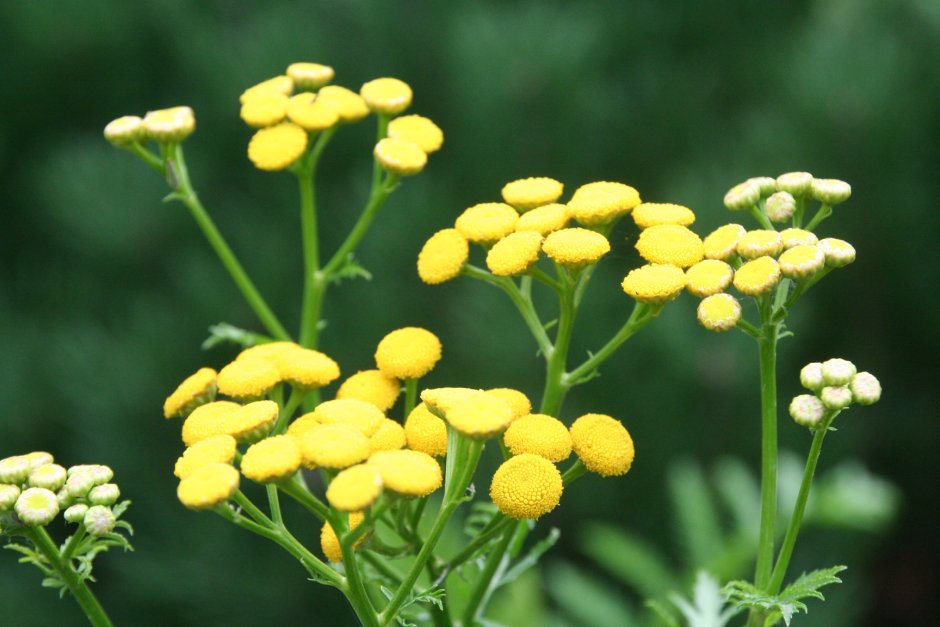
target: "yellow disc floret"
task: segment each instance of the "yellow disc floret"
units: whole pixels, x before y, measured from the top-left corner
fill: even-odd
[[[686,287],[686,280],[685,273],[677,266],[665,264],[648,264],[630,271],[622,282],[622,288],[626,294],[638,301],[650,304],[661,304],[673,299]]]
[[[684,268],[691,266],[703,259],[704,255],[704,248],[703,243],[699,236],[684,226],[673,224],[663,224],[644,229],[641,233],[636,244],[636,249],[644,259],[651,263],[662,264],[669,264]]]
[[[299,469],[302,459],[299,445],[295,439],[288,435],[276,435],[260,441],[248,448],[242,459],[240,466],[242,474],[246,477],[258,483],[267,483],[279,481],[291,476]]]
[[[746,263],[736,270],[733,282],[736,289],[746,295],[755,296],[765,293],[774,287],[779,281],[781,272],[778,262],[772,258],[764,256]]]
[[[230,401],[216,401],[202,405],[191,412],[184,422],[182,430],[182,440],[189,447],[199,441],[216,435],[229,434],[231,424],[230,420],[233,413],[242,406]]]
[[[275,126],[264,128],[256,132],[248,144],[248,157],[257,168],[268,171],[277,171],[287,168],[303,155],[307,147],[308,136],[306,131],[295,123],[285,122]]]
[[[420,279],[428,284],[439,284],[452,279],[459,275],[469,256],[469,247],[467,239],[456,229],[450,228],[438,231],[427,240],[419,254],[417,262],[417,268]]]
[[[595,226],[609,223],[624,215],[641,202],[639,194],[636,189],[625,184],[614,182],[593,182],[582,186],[576,190],[568,204],[570,215],[581,224],[588,226]]]
[[[283,379],[295,387],[307,390],[324,387],[339,377],[340,369],[336,362],[326,355],[315,350],[298,348],[282,356],[277,362],[277,368]]]
[[[386,418],[382,423],[379,428],[370,438],[369,444],[370,448],[370,453],[375,453],[379,451],[385,451],[398,450],[404,448],[406,444],[406,438],[403,427],[397,422]]]
[[[797,245],[787,250],[780,256],[778,261],[782,274],[789,278],[797,280],[809,277],[813,275],[825,266],[825,257],[818,247],[811,245]]]
[[[370,109],[376,112],[388,115],[395,115],[401,113],[410,106],[412,99],[412,91],[409,85],[397,78],[378,78],[363,84],[360,90],[360,94]]]
[[[741,305],[733,295],[721,293],[707,297],[700,302],[697,309],[697,318],[701,325],[710,331],[722,332],[734,328],[741,317]]]
[[[236,440],[226,433],[206,438],[195,443],[186,449],[175,465],[174,475],[183,480],[199,468],[210,463],[232,463],[236,450]]]
[[[466,393],[459,393],[444,399],[443,412],[446,420],[454,429],[467,436],[475,438],[488,438],[505,430],[514,419],[514,414],[508,403],[499,397],[476,390],[471,390]],[[425,390],[422,394],[422,399],[434,410],[441,408],[441,403],[435,403],[436,398],[433,390]]]
[[[617,419],[601,414],[587,414],[577,419],[572,425],[570,430],[572,438],[573,449],[579,458],[589,470],[603,476],[613,476],[626,474],[632,465],[635,453],[633,441],[627,430]]]
[[[185,417],[197,407],[214,399],[217,388],[216,384],[217,372],[211,368],[201,368],[194,374],[186,378],[164,402],[164,418]]]
[[[339,540],[334,530],[330,524],[326,521],[321,528],[321,548],[324,554],[330,562],[337,563],[342,562],[342,553]],[[348,524],[351,531],[356,528],[365,520],[365,515],[360,512],[353,512],[348,515]],[[360,539],[356,541],[354,548],[358,547],[365,539],[367,535],[363,535]]]
[[[602,234],[587,229],[575,227],[557,230],[549,234],[545,239],[542,245],[543,252],[555,262],[570,268],[580,268],[595,263],[611,250],[609,242]]]
[[[334,69],[329,66],[317,63],[305,62],[296,62],[288,66],[286,74],[299,89],[312,90],[317,89],[329,83],[334,78]]]
[[[537,231],[544,236],[554,231],[564,228],[569,220],[569,214],[567,206],[559,203],[551,203],[531,210],[521,215],[515,227],[516,231]]]
[[[378,369],[359,371],[345,380],[340,386],[336,394],[336,399],[354,399],[364,401],[373,404],[381,411],[386,411],[393,406],[401,391],[401,383],[396,379],[387,375]]]
[[[410,141],[417,145],[427,154],[435,152],[441,148],[444,138],[443,132],[431,119],[418,115],[409,115],[395,118],[389,122],[387,131],[388,137]]]
[[[240,442],[253,442],[267,435],[279,415],[279,407],[274,401],[263,400],[247,404],[233,411],[227,419],[229,426],[228,434]]]
[[[508,235],[497,242],[488,252],[486,259],[487,266],[494,275],[501,276],[515,276],[527,273],[538,260],[542,242],[542,235],[536,231],[518,231]]]
[[[335,424],[342,424],[351,426],[357,429],[366,437],[371,437],[379,428],[385,418],[384,414],[374,405],[365,401],[354,399],[336,399],[320,403],[312,413],[319,422],[324,425]]]
[[[287,430],[287,434],[300,441],[307,432],[322,424],[319,420],[315,412],[308,412],[295,419],[289,426]]]
[[[209,509],[226,502],[238,488],[239,482],[239,472],[229,464],[221,463],[209,463],[199,468],[180,482],[177,491],[178,498],[183,505],[193,510]]]
[[[814,245],[818,243],[818,237],[812,232],[797,228],[789,228],[780,232],[781,239],[785,250],[800,245]]]
[[[243,92],[240,97],[240,102],[243,103],[247,100],[259,94],[275,92],[287,96],[293,91],[294,84],[292,79],[286,75],[279,75],[250,87]]]
[[[737,224],[727,224],[717,229],[707,236],[703,242],[705,258],[727,261],[734,259],[737,255],[737,244],[740,238],[746,233],[746,229],[742,226]]]
[[[375,355],[376,366],[385,374],[396,379],[418,379],[432,370],[441,357],[442,349],[439,339],[431,332],[419,327],[405,327],[389,333],[379,342]]]
[[[381,475],[383,484],[385,488],[401,495],[422,497],[430,494],[442,486],[443,481],[441,467],[435,459],[426,453],[412,450],[395,450],[391,451],[380,451],[372,455],[369,459],[368,464],[378,469]]]
[[[411,176],[420,172],[425,166],[427,162],[427,155],[417,144],[409,140],[392,137],[387,137],[379,140],[374,149],[374,155],[379,164],[386,170],[398,176]]]
[[[240,116],[245,123],[256,128],[266,127],[281,122],[287,114],[289,98],[284,94],[273,91],[265,91],[256,93],[245,99],[241,107]]]
[[[564,187],[562,183],[554,179],[546,177],[532,177],[508,182],[502,189],[502,196],[505,202],[513,206],[518,210],[522,212],[557,201],[562,195]]]
[[[516,519],[535,519],[549,512],[559,504],[563,488],[562,477],[553,463],[543,457],[532,454],[522,454],[513,457],[503,463],[494,474],[490,489],[490,495],[493,502],[503,514]]]
[[[465,238],[471,242],[484,245],[491,245],[514,231],[519,215],[511,206],[503,203],[479,203],[465,210],[456,220],[455,227]]]
[[[195,129],[195,117],[192,109],[187,106],[179,106],[170,108],[148,112],[143,119],[142,124],[148,138],[160,143],[181,141],[193,133]]]
[[[143,120],[138,116],[123,116],[114,120],[107,124],[104,130],[104,137],[112,144],[119,147],[126,147],[144,138],[146,132],[143,125]]]
[[[369,114],[369,108],[361,96],[350,90],[336,85],[328,85],[317,91],[317,98],[319,102],[335,110],[342,122],[349,123],[360,120]]]
[[[306,432],[300,439],[301,451],[304,465],[310,467],[319,466],[334,469],[343,469],[359,463],[367,459],[370,453],[368,438],[358,429],[348,424],[325,424],[313,428]]]
[[[766,256],[776,257],[780,253],[783,248],[783,242],[780,234],[773,230],[751,230],[739,238],[737,245],[737,251],[740,256],[745,259],[755,259],[759,257]]]
[[[339,115],[335,109],[324,103],[311,92],[303,92],[290,98],[286,111],[287,118],[308,132],[318,132],[331,128],[339,122]]]
[[[360,464],[346,469],[337,474],[326,490],[326,499],[334,509],[345,512],[360,512],[370,507],[378,498],[382,492],[383,486],[382,478],[378,468],[369,464]]]
[[[818,246],[825,256],[826,265],[830,267],[842,267],[851,263],[856,259],[856,252],[853,246],[849,243],[843,240],[835,238],[826,238],[818,242]]]
[[[675,224],[688,227],[695,222],[695,215],[692,210],[682,205],[667,203],[642,203],[633,208],[632,215],[634,221],[639,228],[643,229],[663,224]]]
[[[267,360],[259,359],[237,359],[224,367],[219,373],[217,378],[218,388],[220,392],[233,398],[243,400],[261,398],[282,380],[279,370]]]
[[[541,456],[553,462],[558,462],[567,458],[571,454],[572,443],[570,434],[567,428],[559,419],[543,414],[529,414],[515,420],[508,428],[503,437],[505,444],[514,455],[529,453]]]
[[[724,261],[710,259],[706,259],[689,268],[686,273],[687,288],[690,293],[701,298],[722,292],[731,284],[734,274],[733,268]]]
[[[493,396],[502,400],[507,403],[512,411],[514,420],[531,413],[532,405],[528,397],[520,391],[509,388],[494,388],[486,390],[487,395]]]
[[[435,457],[442,457],[447,453],[448,437],[446,423],[440,418],[431,413],[424,403],[420,403],[412,410],[407,418],[404,428],[407,444],[410,449],[422,452]]]

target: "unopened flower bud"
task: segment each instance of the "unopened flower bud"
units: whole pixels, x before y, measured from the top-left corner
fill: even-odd
[[[334,78],[334,70],[332,67],[316,63],[298,62],[288,66],[286,75],[292,79],[294,84],[298,89],[305,90],[315,90],[329,83]]]
[[[43,451],[35,451],[22,456],[27,462],[31,471],[42,466],[54,463],[54,458],[50,453]]]
[[[20,495],[21,491],[16,485],[0,484],[0,511],[9,510],[17,500]]]
[[[374,155],[379,164],[388,171],[399,176],[412,176],[421,171],[427,163],[427,156],[418,145],[413,142],[403,139],[387,137],[379,140],[374,149]]]
[[[74,474],[67,479],[65,486],[68,496],[75,498],[84,498],[95,485],[93,478],[87,472]]]
[[[66,485],[57,491],[56,495],[58,502],[60,510],[68,507],[73,504],[75,499],[70,495],[66,483]]]
[[[825,266],[825,255],[815,246],[799,245],[785,251],[778,260],[782,274],[787,277],[796,280],[807,278],[814,275]]]
[[[777,257],[783,248],[783,243],[780,234],[773,230],[767,230],[759,229],[746,232],[738,241],[737,246],[737,252],[743,259],[751,260],[764,256]]]
[[[854,398],[855,402],[860,405],[872,405],[880,399],[882,391],[881,384],[875,376],[867,372],[861,372],[856,374],[849,386]]]
[[[94,505],[104,505],[109,506],[115,503],[118,499],[120,495],[119,487],[115,484],[111,483],[101,485],[97,486],[88,493],[88,501]]]
[[[857,369],[853,363],[845,359],[833,358],[822,363],[821,370],[825,385],[832,386],[844,386],[849,384],[856,375]]]
[[[751,178],[746,182],[754,182],[758,187],[760,192],[760,196],[765,198],[773,194],[776,190],[776,182],[775,178],[763,176],[764,177],[755,177]]]
[[[737,211],[746,210],[755,205],[761,197],[761,190],[760,185],[752,180],[748,180],[731,188],[724,197],[724,203],[727,208],[732,211]]]
[[[733,329],[741,317],[741,305],[734,296],[724,293],[720,293],[707,297],[701,301],[697,309],[697,316],[701,325],[710,331],[721,332]]]
[[[822,419],[825,413],[825,409],[823,403],[815,396],[807,394],[795,396],[789,406],[790,415],[797,424],[810,428],[816,427]]]
[[[173,142],[174,143],[182,141],[192,134],[195,129],[195,117],[192,109],[187,106],[180,106],[148,112],[143,120],[143,125],[149,138],[161,143]]]
[[[784,191],[789,193],[794,196],[800,196],[810,192],[813,181],[813,176],[807,172],[790,172],[778,176],[776,180],[778,191]]]
[[[18,498],[14,507],[18,517],[26,526],[44,526],[53,520],[59,511],[58,501],[54,493],[44,488],[27,488]]]
[[[25,482],[30,472],[30,466],[28,460],[22,455],[5,458],[0,461],[0,483],[11,484],[21,484]]]
[[[825,384],[822,371],[822,364],[818,362],[813,362],[803,367],[800,372],[800,379],[802,386],[814,392],[818,392]]]
[[[64,517],[67,522],[75,524],[82,523],[89,508],[86,504],[76,504],[67,508],[64,513]]]
[[[142,139],[145,135],[145,131],[142,118],[135,116],[124,116],[114,120],[107,124],[104,130],[104,137],[113,145],[119,147],[124,147],[134,143]]]
[[[840,410],[846,408],[851,405],[853,399],[853,395],[850,389],[845,386],[825,386],[820,393],[820,399],[825,407],[832,410]]]
[[[824,238],[817,245],[825,256],[827,266],[838,268],[845,266],[853,262],[856,257],[856,252],[853,246],[846,241],[834,238]]]
[[[846,182],[835,179],[816,179],[812,182],[811,189],[811,195],[817,200],[826,205],[833,206],[841,203],[848,199],[851,195],[851,186]]]
[[[95,464],[90,467],[87,472],[94,482],[94,485],[99,486],[110,482],[113,478],[114,473],[110,467],[105,465]]]
[[[58,464],[47,464],[32,471],[29,477],[29,485],[33,487],[45,488],[51,491],[57,491],[66,483],[66,469]]]
[[[116,519],[113,513],[109,507],[97,505],[88,508],[83,520],[87,532],[93,536],[100,536],[112,531],[115,525]]]
[[[772,222],[779,223],[783,223],[789,220],[795,211],[796,201],[791,193],[784,191],[774,193],[767,199],[764,209],[767,216]]]

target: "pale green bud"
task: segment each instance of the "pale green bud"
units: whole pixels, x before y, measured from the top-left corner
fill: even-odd
[[[54,493],[44,488],[29,488],[24,490],[17,500],[14,507],[18,517],[26,526],[44,526],[53,520],[59,511],[58,501]]]
[[[64,517],[67,522],[75,524],[82,523],[89,508],[86,504],[76,504],[67,508],[64,513]]]
[[[87,473],[76,473],[69,477],[66,482],[65,488],[69,496],[73,498],[84,498],[95,485],[93,478]]]
[[[0,459],[0,483],[11,484],[21,484],[25,482],[29,475],[30,471],[29,461],[21,455]]]
[[[119,488],[116,484],[110,483],[94,487],[88,494],[88,501],[94,505],[104,505],[109,506],[116,502],[121,494]]]
[[[851,186],[846,182],[835,179],[816,179],[812,182],[811,189],[811,195],[817,200],[826,205],[833,206],[841,203],[848,199],[851,195]]]
[[[21,493],[20,488],[14,485],[0,484],[0,511],[9,510],[17,500]]]
[[[814,179],[811,173],[805,172],[789,172],[781,175],[777,177],[776,182],[778,191],[784,191],[789,193],[794,196],[802,196],[810,191]]]
[[[880,399],[882,391],[881,385],[878,379],[873,375],[867,372],[861,372],[856,374],[849,386],[854,398],[855,402],[860,405],[872,405]]]
[[[802,386],[814,392],[818,392],[825,384],[822,371],[822,364],[818,362],[813,362],[803,367],[800,372],[800,379]]]
[[[856,252],[853,246],[846,241],[834,238],[826,238],[818,242],[817,247],[822,251],[825,256],[827,266],[838,268],[853,263],[856,257]]]
[[[166,109],[148,112],[143,120],[143,126],[148,137],[160,143],[172,142],[174,143],[182,141],[192,134],[195,129],[195,120],[193,110],[185,105]]]
[[[111,509],[105,506],[97,505],[88,508],[83,520],[86,530],[91,536],[99,536],[112,531],[115,525],[116,519]]]
[[[86,471],[93,481],[95,486],[106,484],[112,480],[114,474],[112,469],[105,465],[94,464]]]
[[[144,138],[145,132],[142,119],[137,116],[123,116],[112,121],[104,128],[104,137],[112,144],[118,147],[125,147]]]
[[[31,472],[28,480],[30,486],[45,488],[51,491],[58,491],[66,483],[67,472],[65,468],[57,464],[48,464],[35,469]]]
[[[56,494],[60,509],[66,508],[72,504],[74,500],[68,491],[67,485],[61,488]]]
[[[752,177],[746,182],[753,182],[758,186],[761,197],[768,197],[776,191],[776,182],[775,178],[763,176],[764,177]]]
[[[819,397],[825,407],[832,410],[839,410],[844,409],[850,406],[853,400],[853,395],[849,388],[845,386],[826,386],[821,391]]]
[[[796,202],[792,194],[788,192],[783,191],[774,193],[767,199],[764,209],[767,216],[772,222],[779,223],[787,222],[792,216],[796,207]]]
[[[789,412],[794,421],[798,424],[810,428],[815,428],[821,421],[826,412],[822,402],[815,396],[807,394],[803,394],[793,398],[789,406]]]
[[[727,208],[732,211],[746,210],[755,205],[761,197],[760,186],[752,180],[748,180],[731,188],[724,197],[724,203]]]
[[[857,369],[853,363],[844,359],[834,358],[823,362],[821,368],[823,379],[826,385],[831,386],[845,386],[849,384],[856,375]]]

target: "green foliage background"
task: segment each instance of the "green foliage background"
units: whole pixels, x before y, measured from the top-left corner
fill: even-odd
[[[102,126],[116,116],[187,103],[197,112],[198,130],[186,145],[194,181],[225,235],[277,310],[295,312],[299,298],[301,256],[292,179],[253,171],[244,154],[250,133],[238,118],[238,93],[299,59],[334,65],[339,83],[354,88],[374,76],[399,76],[415,88],[414,111],[434,118],[446,132],[445,145],[424,173],[395,193],[360,250],[375,279],[345,284],[331,293],[324,347],[349,373],[370,365],[375,344],[385,332],[403,325],[424,325],[442,336],[446,356],[429,385],[514,386],[535,394],[543,375],[531,341],[508,301],[486,286],[465,280],[433,288],[420,284],[413,263],[423,240],[472,203],[497,199],[503,182],[532,174],[559,177],[570,190],[590,180],[620,180],[636,186],[645,199],[686,204],[698,213],[697,231],[703,234],[731,218],[720,203],[725,189],[746,177],[802,169],[852,182],[855,195],[821,230],[854,243],[859,261],[825,280],[801,303],[781,352],[781,399],[797,393],[797,368],[808,361],[843,355],[880,376],[886,392],[880,405],[852,413],[826,447],[822,469],[853,455],[902,486],[905,503],[900,522],[889,538],[834,532],[806,534],[793,570],[848,561],[851,586],[830,593],[853,595],[856,625],[917,624],[937,611],[938,550],[930,491],[938,472],[936,369],[940,215],[935,206],[939,193],[940,6],[933,0],[830,0],[778,2],[411,2],[223,2],[64,0],[57,2],[5,2],[0,9],[0,211],[0,456],[45,448],[67,463],[110,463],[132,506],[136,554],[101,558],[96,589],[118,625],[347,625],[350,616],[337,595],[306,583],[293,560],[207,514],[197,515],[177,505],[171,467],[180,450],[178,426],[161,420],[161,401],[180,379],[203,364],[222,366],[234,351],[198,349],[211,323],[258,327],[182,206],[159,203],[167,188],[148,168],[101,139]],[[575,538],[583,521],[608,519],[666,545],[670,529],[664,474],[671,460],[737,454],[756,469],[759,429],[756,351],[743,337],[710,335],[696,325],[693,300],[685,295],[602,369],[604,376],[577,390],[565,411],[568,420],[589,409],[621,416],[637,441],[638,461],[627,479],[579,481],[548,521],[563,530],[555,555],[584,563]],[[365,196],[373,127],[365,125],[340,133],[329,149],[320,177],[322,235],[330,249],[353,222]],[[3,553],[0,557],[0,623],[15,625],[80,624],[76,607],[39,588],[39,577]],[[597,277],[575,350],[598,346],[623,321],[631,305],[617,283],[636,260],[631,241],[621,240]],[[805,452],[808,434],[785,420],[780,430],[783,446]],[[316,529],[298,530],[313,541]]]

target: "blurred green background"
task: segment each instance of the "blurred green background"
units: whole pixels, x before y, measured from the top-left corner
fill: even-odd
[[[422,174],[398,190],[377,220],[358,256],[374,277],[332,291],[323,348],[350,373],[370,366],[375,343],[393,327],[423,325],[442,337],[446,355],[428,385],[512,386],[537,395],[543,374],[532,343],[510,303],[485,285],[463,280],[432,288],[419,283],[413,264],[423,241],[473,203],[496,199],[505,181],[534,174],[559,178],[570,191],[589,180],[618,180],[636,186],[646,200],[684,203],[697,211],[699,234],[731,219],[720,203],[725,190],[746,177],[803,169],[852,182],[854,195],[819,231],[854,243],[859,260],[819,284],[790,318],[796,335],[781,346],[780,399],[798,393],[797,369],[808,361],[843,355],[879,375],[886,391],[880,405],[852,412],[826,445],[821,472],[853,457],[903,492],[898,519],[881,534],[841,529],[810,531],[800,541],[793,569],[848,563],[847,584],[826,593],[843,612],[840,625],[922,625],[938,612],[938,545],[934,487],[940,466],[936,386],[940,198],[940,5],[934,0],[832,0],[777,2],[454,2],[450,3],[157,1],[65,0],[56,3],[4,2],[0,8],[0,189],[3,217],[0,240],[0,456],[46,448],[66,463],[109,463],[132,505],[136,553],[100,557],[96,590],[118,625],[346,625],[351,619],[338,595],[308,583],[290,557],[207,514],[190,513],[176,502],[172,464],[181,449],[178,427],[161,418],[163,397],[200,365],[224,365],[235,349],[199,350],[213,322],[259,328],[183,207],[159,202],[167,187],[149,168],[101,139],[103,125],[118,116],[184,103],[196,109],[199,130],[185,145],[194,182],[221,229],[271,303],[294,327],[301,279],[295,190],[291,176],[256,172],[244,156],[250,132],[238,119],[238,94],[300,59],[330,64],[348,88],[378,76],[399,76],[415,88],[413,112],[430,116],[446,131],[445,145]],[[574,570],[589,572],[633,605],[640,595],[591,564],[582,541],[588,521],[620,525],[678,558],[665,477],[677,459],[694,460],[710,471],[718,458],[731,455],[756,470],[759,438],[756,351],[744,337],[711,335],[695,324],[694,300],[685,295],[603,368],[603,376],[573,393],[565,411],[568,420],[590,409],[623,419],[637,443],[638,461],[626,479],[580,481],[546,522],[563,532],[543,575],[557,585]],[[354,220],[366,194],[373,126],[364,123],[334,138],[321,169],[319,188],[324,242],[332,250]],[[77,607],[39,588],[39,573],[0,553],[0,624],[80,625]],[[595,280],[573,355],[599,345],[622,323],[631,305],[617,283],[637,261],[631,242],[622,237]],[[559,600],[534,590],[529,624],[552,620],[591,624]],[[810,444],[806,432],[783,419],[781,445],[803,454]],[[817,602],[801,625],[832,625]]]

